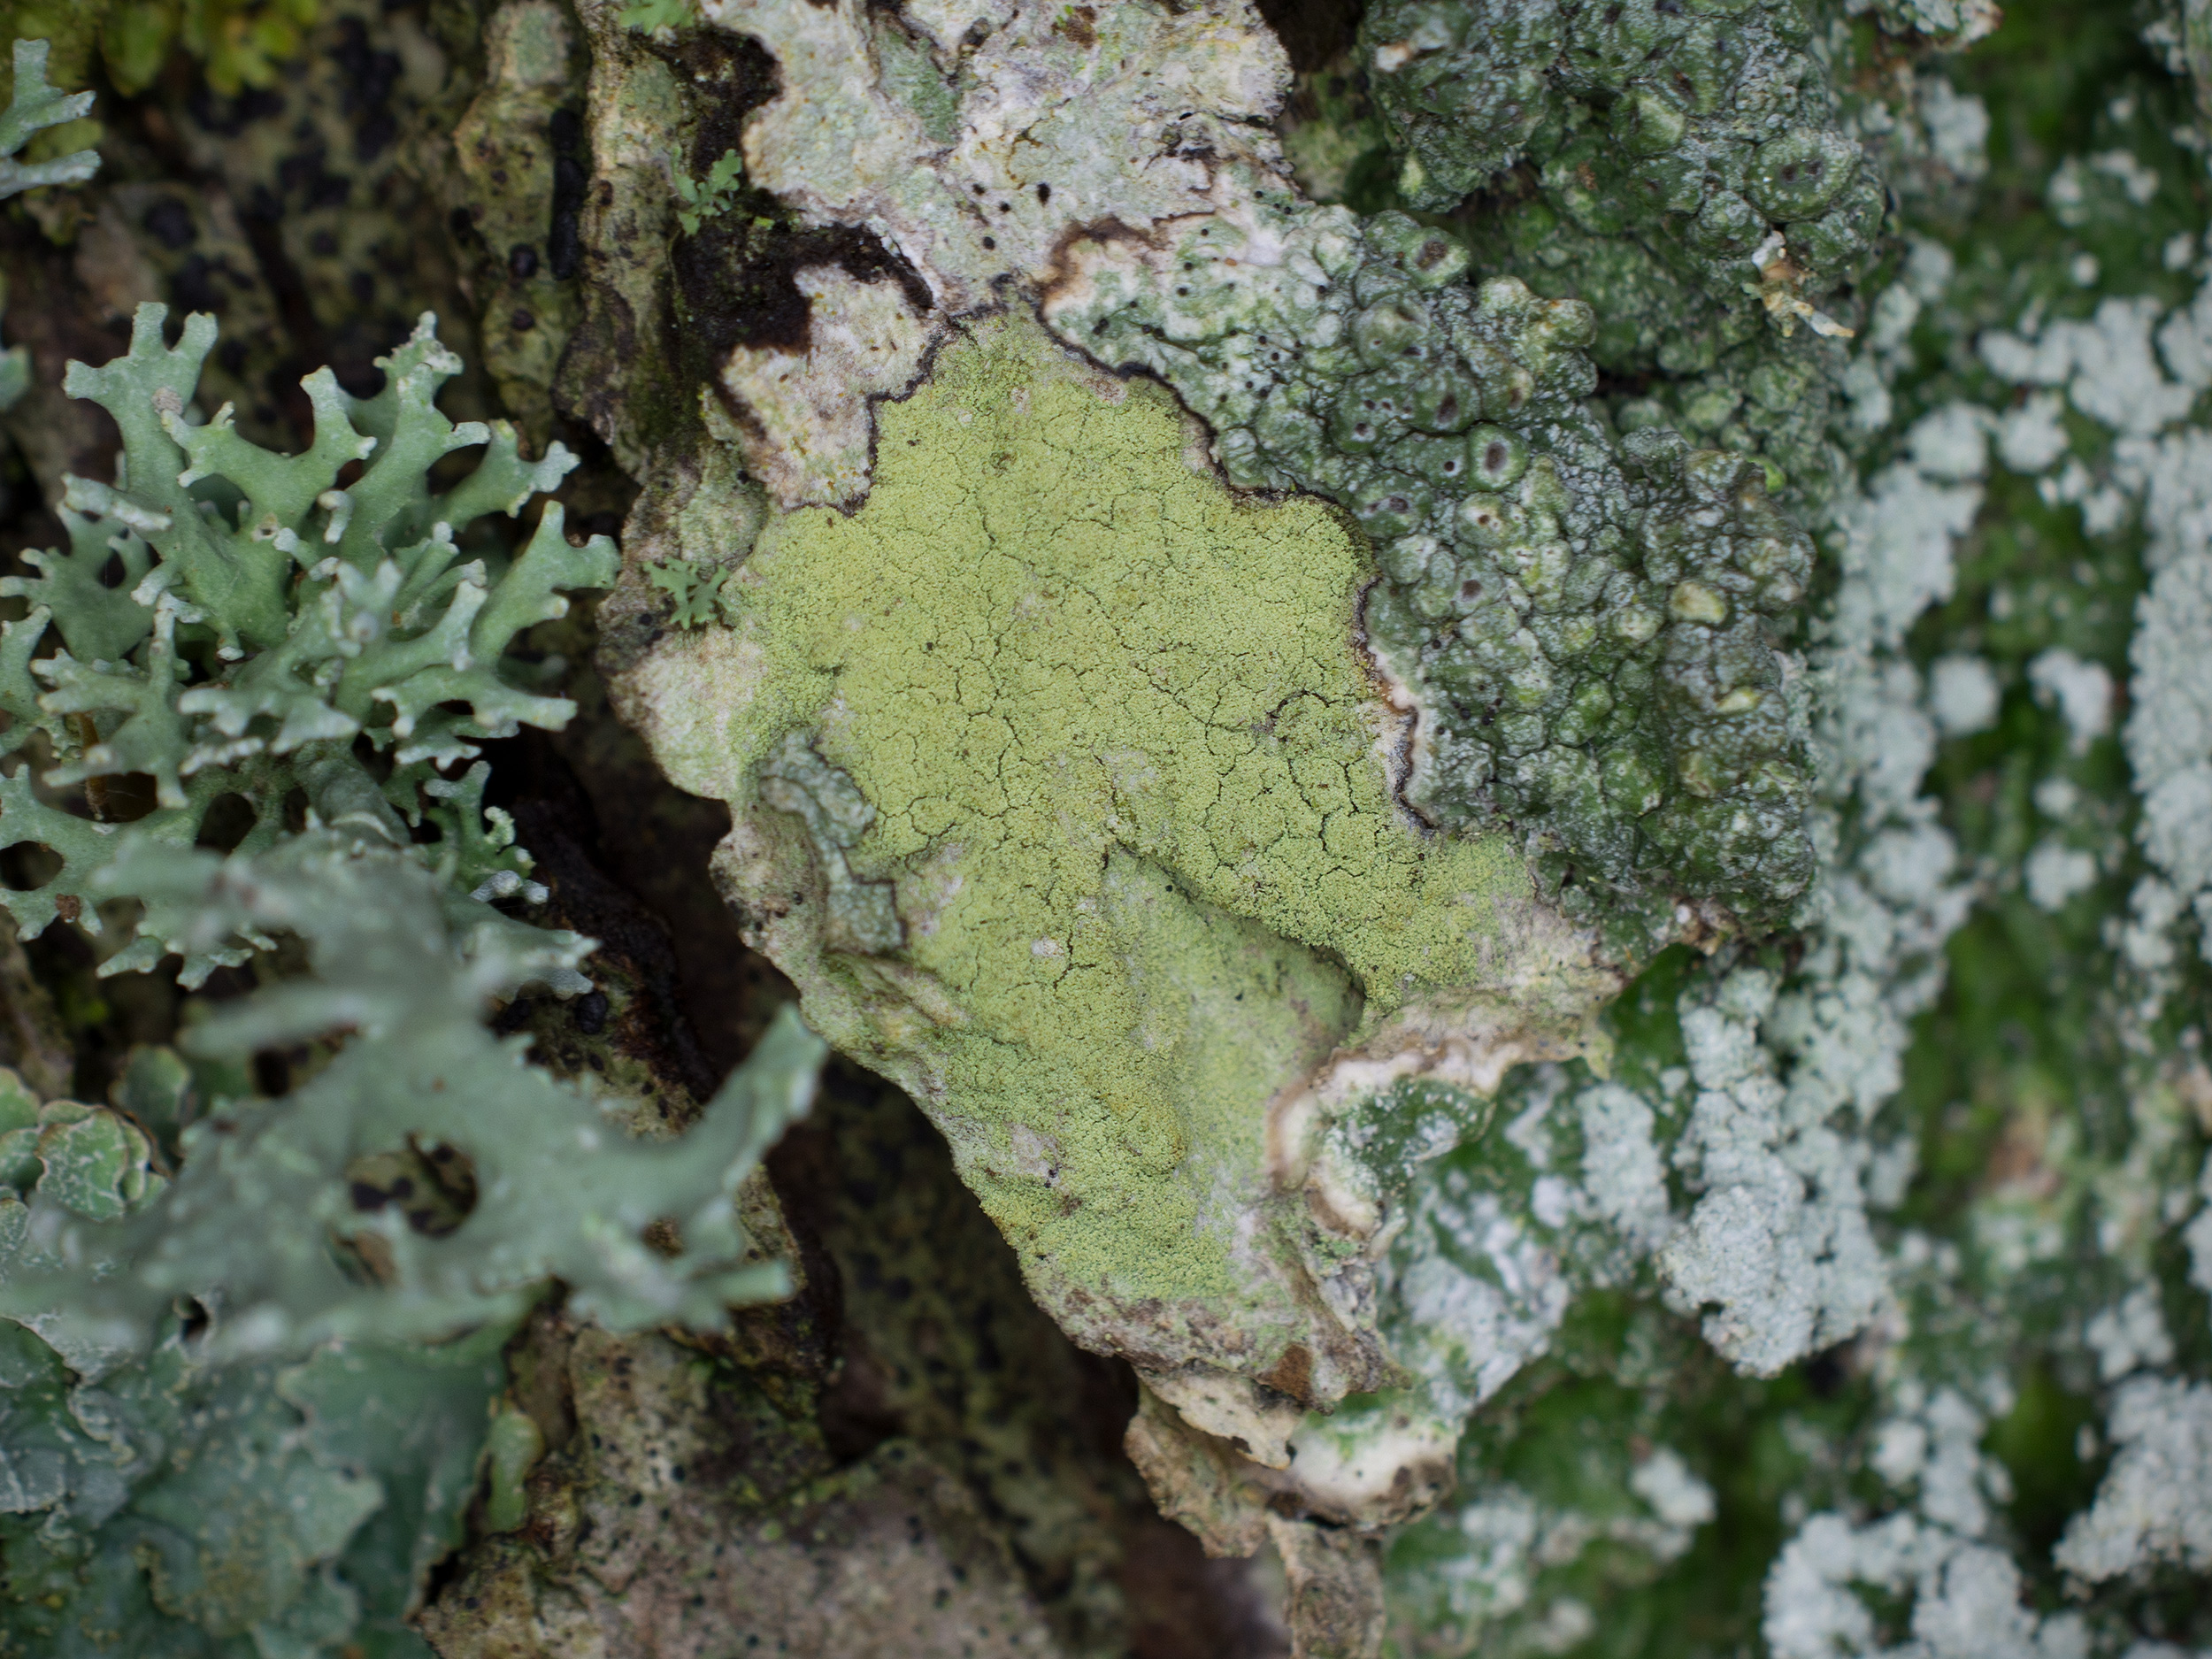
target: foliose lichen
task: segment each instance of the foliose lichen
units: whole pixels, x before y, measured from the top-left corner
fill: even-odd
[[[442,776],[523,722],[558,726],[573,705],[513,686],[510,642],[566,606],[556,592],[611,579],[612,544],[568,545],[553,503],[518,552],[491,538],[465,561],[454,531],[558,483],[568,457],[523,461],[512,430],[450,423],[432,399],[459,364],[425,326],[388,360],[385,394],[354,400],[324,370],[304,385],[319,422],[306,453],[275,455],[190,402],[214,327],[196,316],[172,349],[157,304],[138,311],[130,354],[99,370],[73,365],[70,388],[107,408],[125,436],[114,486],[68,480],[68,551],[31,555],[9,590],[30,612],[6,626],[0,841],[42,849],[56,870],[7,894],[13,919],[34,933],[58,919],[94,933],[121,898],[138,921],[102,969],[148,972],[173,958],[185,982],[287,946],[293,965],[127,1070],[111,1108],[36,1099],[0,1073],[0,1268],[5,1279],[0,1451],[13,1482],[0,1497],[8,1564],[0,1638],[40,1653],[165,1652],[424,1653],[411,1628],[432,1567],[458,1540],[488,1438],[495,1518],[534,1455],[488,1407],[504,1383],[500,1346],[556,1279],[580,1315],[617,1330],[672,1322],[718,1327],[732,1306],[785,1294],[790,1279],[741,1218],[740,1184],[810,1094],[822,1045],[790,1016],[774,1026],[683,1141],[657,1145],[626,1133],[618,1102],[527,1062],[528,1041],[486,1029],[494,1004],[531,987],[576,995],[593,941],[503,914],[495,902],[542,902],[505,814],[482,805],[488,767]],[[280,1049],[316,1057],[295,1087],[256,1089],[252,1056]],[[119,819],[102,782],[134,772],[149,780],[152,810]],[[427,474],[452,449],[484,444],[485,459],[442,494]]]
[[[527,462],[511,427],[447,420],[432,398],[459,365],[425,319],[413,339],[384,361],[388,384],[375,399],[353,399],[326,369],[303,383],[318,416],[314,446],[295,457],[265,451],[237,433],[227,408],[202,419],[189,400],[216,332],[210,318],[188,319],[176,347],[163,342],[164,306],[139,310],[130,354],[101,369],[73,365],[67,388],[106,408],[125,435],[117,485],[71,478],[62,514],[71,547],[26,556],[38,574],[0,583],[32,608],[0,634],[0,704],[13,717],[0,752],[18,752],[40,738],[57,764],[43,773],[46,787],[143,772],[155,781],[157,810],[133,825],[129,840],[191,847],[218,802],[234,797],[251,813],[239,849],[261,851],[280,838],[287,795],[299,787],[324,823],[359,823],[396,845],[411,822],[438,824],[458,890],[488,898],[523,889],[528,866],[500,816],[479,811],[484,774],[450,782],[438,770],[477,756],[481,740],[565,721],[573,704],[520,687],[501,660],[518,631],[566,610],[559,590],[610,583],[617,557],[606,538],[572,548],[552,503],[521,553],[467,552],[455,537],[488,512],[515,513],[573,465],[565,449]],[[40,798],[28,765],[0,782],[0,845],[37,844],[60,858],[50,878],[0,900],[28,936],[63,916],[96,933],[104,926],[93,877],[119,848],[116,826],[72,816]],[[135,921],[133,941],[104,960],[104,973],[148,969],[177,949],[188,986],[251,953],[252,938],[184,941],[182,924],[155,902]],[[480,465],[452,488],[434,496],[426,473],[448,452],[484,443]],[[50,626],[62,649],[38,657]],[[102,580],[112,560],[123,575],[118,587]]]

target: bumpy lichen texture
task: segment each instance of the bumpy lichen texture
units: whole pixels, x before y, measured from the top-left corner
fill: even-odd
[[[1384,580],[1365,600],[1361,620],[1371,648],[1414,710],[1405,799],[1427,818],[1454,827],[1498,819],[1521,827],[1594,910],[1714,900],[1754,924],[1781,916],[1809,879],[1801,710],[1793,708],[1781,644],[1810,576],[1811,544],[1769,501],[1756,465],[1654,430],[1619,451],[1587,409],[1593,312],[1578,301],[1541,301],[1512,278],[1470,288],[1459,243],[1394,212],[1362,226],[1341,210],[1299,209],[1263,191],[1248,216],[1211,215],[1182,226],[1167,250],[1114,239],[1080,248],[1045,311],[1053,326],[1104,360],[1158,373],[1217,429],[1224,466],[1240,485],[1322,491],[1347,503],[1371,542]]]
[[[1527,900],[1528,878],[1506,840],[1428,834],[1391,800],[1384,718],[1354,639],[1363,563],[1354,537],[1320,503],[1244,503],[1189,461],[1180,413],[1156,393],[1094,376],[1016,320],[982,322],[907,402],[881,409],[877,484],[859,513],[804,512],[777,520],[721,593],[728,626],[655,657],[634,682],[664,765],[685,787],[733,801],[743,816],[724,872],[749,910],[808,903],[783,884],[818,864],[819,944],[790,960],[817,1025],[909,1084],[949,1131],[964,1168],[1057,1312],[1080,1330],[1086,1298],[1126,1309],[1154,1302],[1161,1356],[1206,1352],[1214,1325],[1279,1352],[1303,1333],[1302,1290],[1266,1258],[1295,1250],[1247,1231],[1269,1185],[1269,1108],[1336,1045],[1421,999],[1500,981],[1509,964],[1500,918]]]
[[[1884,211],[1883,186],[1838,119],[1838,97],[1812,46],[1816,23],[1795,1],[1719,0],[1686,6],[1654,1],[1466,6],[1430,0],[1399,0],[1367,10],[1361,36],[1374,96],[1404,146],[1399,188],[1414,206],[1448,210],[1527,156],[1538,187],[1500,223],[1518,259],[1616,280],[1579,289],[1646,358],[1682,369],[1710,340],[1712,311],[1736,314],[1717,326],[1729,345],[1747,337],[1763,309],[1786,334],[1805,319],[1821,334],[1839,328],[1811,303],[1854,278],[1873,253]]]
[[[1896,126],[1887,106],[1828,73],[1835,20],[1816,5],[1729,4],[1464,5],[1394,0],[1363,14],[1360,60],[1399,146],[1398,194],[1411,205],[1450,212],[1474,248],[1479,274],[1515,273],[1544,296],[1582,298],[1596,313],[1593,357],[1616,381],[1602,401],[1622,432],[1668,425],[1702,442],[1759,456],[1776,490],[1798,506],[1823,504],[1845,481],[1847,465],[1832,428],[1845,340],[1863,319],[1859,288],[1880,250],[1886,184],[1870,137]],[[1968,42],[1994,25],[1992,14],[1944,7],[1949,21],[1917,19],[1922,30]]]
[[[1391,1550],[1396,1628],[1406,1652],[1699,1651],[1759,1640],[1780,1656],[2190,1652],[2206,1643],[2206,1219],[2202,939],[2205,573],[2203,158],[2188,89],[2159,73],[2123,19],[2023,5],[1976,58],[1903,76],[1861,130],[1929,136],[1893,144],[1909,235],[1843,380],[1858,474],[1823,515],[1838,579],[1811,649],[1823,872],[1802,914],[1801,955],[1723,953],[1709,971],[1664,962],[1624,997],[1610,1081],[1548,1069],[1508,1086],[1505,1133],[1450,1155],[1414,1187],[1385,1329],[1433,1386],[1488,1395],[1461,1455],[1461,1493]],[[1658,1444],[1677,1448],[1718,1519],[1676,1564],[1622,1525],[1620,1484],[1577,1483],[1624,1448],[1645,1493]],[[1696,1316],[1706,1340],[1762,1385],[1704,1373],[1647,1302],[1592,1287],[1628,1284]],[[2192,25],[2177,8],[2147,35],[2181,69]],[[1788,1360],[1870,1318],[1868,1335],[1799,1370]],[[1561,1396],[1582,1408],[1575,1442],[1544,1447]]]

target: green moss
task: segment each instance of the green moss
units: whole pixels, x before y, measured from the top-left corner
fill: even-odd
[[[804,732],[876,814],[842,854],[862,881],[895,881],[906,939],[899,973],[920,969],[942,993],[935,1020],[885,1014],[876,1024],[926,1056],[957,1112],[987,1118],[985,1133],[953,1138],[988,1208],[1018,1244],[1080,1280],[1130,1295],[1223,1295],[1233,1240],[1206,1221],[1217,1184],[1256,1179],[1267,1102],[1341,1038],[1425,990],[1479,982],[1500,932],[1495,901],[1525,897],[1528,878],[1505,838],[1425,837],[1391,802],[1373,690],[1354,639],[1365,560],[1354,535],[1319,502],[1241,502],[1186,461],[1187,428],[1169,400],[1148,386],[1103,387],[1018,323],[995,323],[945,354],[931,383],[882,411],[874,492],[857,514],[808,510],[773,523],[722,594],[736,633],[704,648],[743,659],[748,695],[664,744],[664,761],[743,800],[772,757],[777,780],[791,776],[785,741]],[[887,969],[855,952],[829,964],[858,998],[882,1002]]]
[[[199,63],[210,87],[225,96],[234,96],[244,88],[271,86],[321,13],[320,0],[5,0],[0,6],[0,28],[18,37],[41,36],[55,42],[57,77],[64,86],[82,86],[91,73],[95,54],[118,92],[134,96],[153,84],[173,50],[180,43]]]

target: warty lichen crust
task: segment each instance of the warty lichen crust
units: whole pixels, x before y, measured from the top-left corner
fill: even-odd
[[[1818,23],[1794,0],[1711,0],[1465,6],[1432,0],[1397,0],[1367,10],[1360,36],[1374,96],[1404,149],[1399,189],[1418,209],[1449,210],[1526,156],[1530,178],[1482,227],[1513,246],[1502,265],[1573,266],[1578,289],[1601,309],[1608,365],[1628,354],[1674,368],[1714,326],[1743,340],[1763,311],[1786,335],[1804,320],[1822,334],[1844,332],[1812,303],[1853,279],[1872,255],[1884,215],[1883,185],[1839,119],[1838,100],[1815,38]]]

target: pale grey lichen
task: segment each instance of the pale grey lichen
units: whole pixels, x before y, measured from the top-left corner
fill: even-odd
[[[755,425],[737,436],[753,470],[782,505],[857,500],[869,485],[870,396],[895,394],[910,382],[950,319],[995,303],[1002,277],[1046,282],[1074,227],[1110,220],[1137,229],[1217,210],[1237,194],[1227,184],[1238,165],[1274,157],[1263,123],[1279,99],[1287,68],[1279,48],[1243,0],[1212,0],[1172,9],[1139,4],[1094,9],[1072,25],[1066,7],[1031,3],[972,9],[909,7],[896,20],[854,8],[706,0],[705,19],[759,41],[779,65],[779,95],[746,117],[742,146],[746,178],[814,226],[864,227],[913,272],[928,303],[921,315],[896,283],[859,281],[833,264],[805,266],[797,276],[814,322],[803,345],[739,345],[721,371],[722,385],[750,411]]]
[[[2001,702],[2001,687],[1987,664],[1979,657],[1954,655],[1939,658],[1930,666],[1927,694],[1928,710],[1943,736],[1949,738],[1966,736],[1989,728],[1995,722]]]
[[[2159,1561],[2175,1562],[2201,1572],[2212,1564],[2212,1386],[2175,1379],[2141,1378],[2124,1383],[2115,1394],[2106,1424],[2116,1454],[2090,1509],[2071,1521],[2055,1554],[2058,1565],[2093,1582],[2142,1571]]]
[[[27,164],[15,158],[37,133],[77,119],[91,110],[95,96],[89,92],[65,93],[46,80],[50,43],[43,40],[16,39],[12,44],[12,92],[8,108],[0,113],[0,200],[35,188],[82,182],[95,175],[101,162],[96,150],[86,149],[47,161]]]
[[[526,461],[511,426],[451,422],[434,406],[436,390],[462,367],[426,316],[411,341],[384,359],[388,385],[375,398],[354,399],[326,368],[302,382],[318,417],[314,445],[296,457],[272,454],[239,434],[227,405],[204,419],[190,401],[217,332],[211,317],[188,318],[174,348],[164,342],[165,306],[139,308],[128,354],[100,368],[73,363],[66,388],[106,408],[125,436],[116,485],[71,478],[62,514],[70,549],[26,554],[35,575],[0,578],[0,592],[28,601],[28,615],[0,628],[0,704],[12,717],[0,755],[44,741],[47,787],[142,772],[154,779],[157,808],[119,841],[115,826],[72,815],[39,798],[28,764],[0,780],[0,846],[40,845],[60,856],[59,870],[0,901],[28,936],[64,917],[96,934],[103,925],[96,878],[127,840],[188,849],[219,799],[240,798],[253,813],[242,848],[265,849],[279,838],[288,793],[300,787],[325,823],[368,828],[392,845],[426,818],[442,831],[442,852],[460,895],[522,881],[529,864],[501,817],[480,810],[485,771],[449,781],[438,771],[479,756],[482,741],[565,723],[574,704],[529,688],[507,650],[524,627],[566,614],[565,591],[611,583],[618,565],[611,541],[570,545],[558,504],[545,505],[531,540],[517,555],[456,540],[488,512],[514,515],[575,464],[562,447]],[[174,951],[188,986],[261,949],[261,936],[187,938],[183,920],[150,899],[102,972],[144,972]],[[481,444],[486,455],[464,480],[434,495],[428,471],[448,453]],[[356,754],[357,737],[380,760],[373,769]],[[341,470],[365,463],[357,480],[340,486]],[[38,657],[50,628],[63,648]],[[122,585],[104,584],[111,559]]]
[[[1711,1306],[1702,1328],[1717,1350],[1744,1370],[1770,1376],[1793,1360],[1863,1329],[1884,1301],[1885,1274],[1866,1217],[1861,1176],[1872,1148],[1826,1124],[1833,1105],[1815,1090],[1786,1088],[1775,1073],[1773,1056],[1758,1043],[1759,1025],[1775,1009],[1773,977],[1745,968],[1724,982],[1713,1004],[1686,1010],[1681,1020],[1697,1096],[1673,1159],[1701,1194],[1684,1227],[1667,1240],[1657,1261],[1670,1295],[1686,1312]]]

